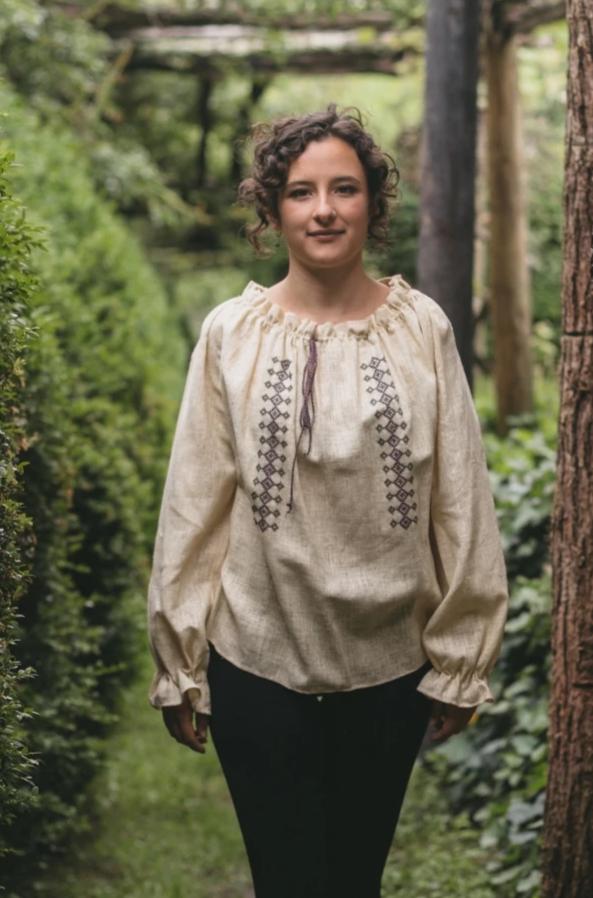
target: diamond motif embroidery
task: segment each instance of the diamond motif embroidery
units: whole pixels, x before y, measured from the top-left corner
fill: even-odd
[[[283,451],[287,445],[285,437],[288,428],[286,422],[289,417],[288,408],[291,402],[292,376],[290,370],[291,360],[272,357],[273,366],[268,369],[269,378],[264,385],[267,391],[262,395],[263,405],[260,410],[261,419],[259,423],[261,434],[259,441],[261,445],[258,454],[257,475],[253,481],[254,489],[251,493],[252,502],[251,506],[255,522],[262,532],[268,529],[277,530],[278,526],[276,520],[280,514],[281,494],[284,487],[283,479],[286,472],[283,466],[286,456]]]
[[[386,476],[384,482],[387,489],[388,510],[391,516],[391,527],[400,526],[407,530],[411,526],[417,523],[413,470],[412,462],[408,460],[411,455],[409,445],[408,425],[404,418],[399,398],[385,356],[371,358],[370,362],[361,364],[362,369],[368,372],[363,379],[370,384],[365,390],[371,395],[370,404],[378,407],[375,411],[377,438],[380,447],[384,447],[380,458],[384,460],[383,471]]]

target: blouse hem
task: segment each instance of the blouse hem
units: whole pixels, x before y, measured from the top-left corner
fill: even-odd
[[[350,685],[346,687],[333,689],[321,688],[298,688],[282,679],[267,676],[240,662],[235,661],[225,649],[220,649],[217,641],[209,636],[208,640],[222,657],[239,669],[258,677],[268,680],[294,692],[305,695],[324,695],[352,691],[382,685],[400,677],[404,677],[417,671],[429,660],[421,653],[419,662],[410,667],[406,667],[403,671],[378,679]]]

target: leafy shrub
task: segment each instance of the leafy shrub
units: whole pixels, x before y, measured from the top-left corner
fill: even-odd
[[[44,246],[32,247],[32,260],[41,286],[31,297],[31,319],[38,335],[25,356],[26,388],[23,395],[28,432],[19,458],[22,503],[36,539],[27,560],[29,582],[19,604],[21,616],[15,653],[22,668],[35,668],[36,676],[20,684],[19,701],[32,712],[26,728],[26,748],[37,761],[29,792],[38,796],[29,809],[22,805],[12,821],[3,818],[0,834],[21,857],[11,860],[11,877],[63,848],[69,835],[88,826],[87,785],[102,761],[102,739],[114,719],[121,686],[131,678],[145,638],[137,606],[144,587],[173,420],[188,352],[156,275],[130,232],[95,191],[86,158],[76,138],[58,126],[44,125],[5,88],[0,87],[4,107],[9,110],[4,129],[17,151],[18,165],[12,168],[11,181],[28,206],[28,219],[45,232]]]
[[[24,513],[20,497],[20,478],[23,474],[18,452],[27,438],[24,399],[25,381],[23,359],[35,335],[30,313],[31,298],[37,288],[37,281],[29,262],[36,235],[26,223],[22,205],[11,196],[6,176],[13,158],[7,151],[0,153],[0,343],[2,347],[0,359],[0,531],[2,542],[0,557],[0,756],[2,760],[2,776],[0,780],[0,818],[10,825],[16,816],[34,805],[35,799],[32,777],[35,762],[27,748],[23,729],[29,714],[23,703],[19,688],[33,672],[20,666],[14,655],[18,629],[18,601],[27,585],[29,577],[28,552],[31,542],[31,523]],[[5,842],[0,839],[0,858],[10,850]]]
[[[555,452],[551,444],[551,437],[539,429],[515,426],[503,440],[489,433],[485,437],[485,441],[508,574],[511,581],[517,576],[530,577],[540,577],[548,556],[548,531],[554,485],[555,467]]]
[[[93,28],[84,16],[70,16],[58,7],[32,0],[4,0],[0,14],[0,45],[3,67],[8,77],[37,109],[45,115],[59,113],[64,106],[70,106],[74,111],[95,97],[98,81],[105,76],[108,64],[107,51],[110,43],[107,36]]]
[[[551,436],[516,426],[504,440],[489,434],[485,438],[511,588],[509,613],[501,654],[492,676],[492,688],[497,700],[493,705],[481,705],[475,724],[426,755],[426,764],[435,770],[447,788],[454,810],[468,812],[474,823],[480,827],[482,848],[498,850],[489,865],[491,881],[501,896],[536,895],[539,881],[538,863],[547,767],[548,690],[550,667],[550,573],[547,552],[548,530],[554,482],[554,453]]]

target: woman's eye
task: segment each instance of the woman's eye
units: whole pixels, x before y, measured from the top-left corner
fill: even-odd
[[[354,194],[357,190],[355,185],[344,184],[336,186],[336,192],[348,195]],[[297,188],[288,193],[288,197],[297,199],[309,195],[310,191],[306,188]]]

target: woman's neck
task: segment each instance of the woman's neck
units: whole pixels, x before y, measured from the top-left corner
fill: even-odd
[[[387,286],[376,281],[367,274],[361,263],[337,269],[321,269],[313,271],[297,264],[291,264],[287,276],[281,281],[269,288],[268,295],[271,300],[285,309],[301,316],[320,322],[330,320],[335,321],[366,317],[383,303],[389,291]]]

